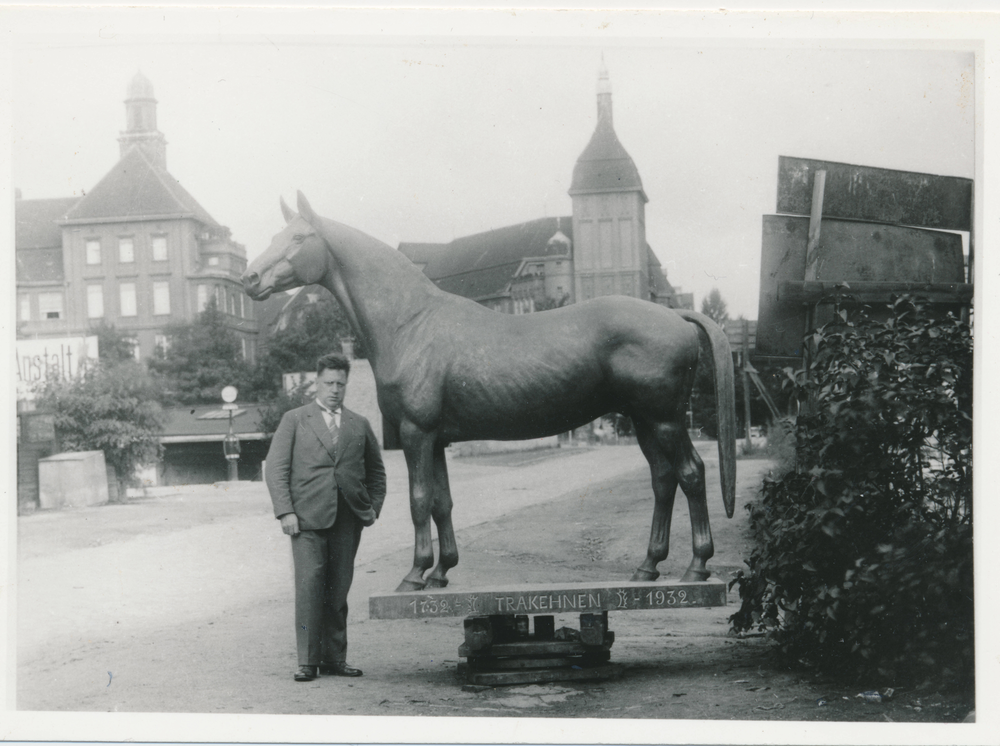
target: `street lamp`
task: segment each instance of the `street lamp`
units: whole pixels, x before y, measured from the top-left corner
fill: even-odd
[[[235,403],[238,393],[237,387],[227,386],[222,389],[221,396],[224,402],[223,409],[229,412],[229,430],[223,441],[224,454],[227,461],[229,481],[238,481],[238,461],[241,449],[239,438],[233,433],[233,412],[239,407]]]

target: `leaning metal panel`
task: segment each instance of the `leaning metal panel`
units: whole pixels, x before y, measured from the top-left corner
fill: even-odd
[[[571,583],[547,585],[504,586],[488,589],[464,590],[437,589],[372,595],[369,600],[370,619],[394,619],[575,613],[725,606],[727,601],[725,582],[713,578],[701,582],[662,581],[650,582]]]
[[[890,224],[897,224],[944,230],[970,231],[972,220],[973,183],[970,179],[781,156],[779,162],[777,212],[809,216],[811,210],[813,178],[817,170],[826,170],[822,217],[864,220]]]
[[[871,282],[962,283],[964,274],[961,238],[960,234],[891,225],[824,218],[817,253],[817,281],[834,282]],[[783,282],[802,282],[805,278],[806,247],[808,242],[809,218],[783,215],[764,215],[762,229],[763,233],[756,355],[797,358],[802,354],[801,346],[806,323],[806,307],[800,302],[791,302],[778,296]],[[827,309],[816,317],[815,323],[819,325],[832,318],[832,311]],[[883,300],[890,300],[888,291]]]

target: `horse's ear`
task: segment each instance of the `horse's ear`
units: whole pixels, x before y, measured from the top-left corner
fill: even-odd
[[[289,207],[282,197],[280,199],[280,205],[282,213],[287,223],[291,223],[297,216],[295,212]]]
[[[301,191],[297,191],[297,204],[300,215],[311,225],[315,226],[319,218],[313,210],[307,199]]]

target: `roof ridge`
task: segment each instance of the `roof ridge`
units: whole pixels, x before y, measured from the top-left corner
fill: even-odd
[[[469,240],[492,233],[514,229],[534,223],[540,223],[543,221],[555,221],[564,217],[571,220],[573,216],[544,216],[519,223],[486,230],[453,239],[444,245],[451,245],[458,241]]]
[[[109,219],[159,219],[181,217],[189,217],[213,227],[222,228],[166,168],[161,169],[149,158],[140,145],[132,145],[87,194],[68,211],[63,220],[67,222],[105,221]]]
[[[214,226],[222,227],[214,219],[182,185],[179,179],[165,169],[161,169],[153,163],[147,159],[147,161],[153,169],[164,186],[177,201],[185,208],[196,208],[192,211],[196,214],[200,211],[203,215],[197,217],[204,222],[204,218],[208,218]],[[178,197],[175,193],[175,189],[181,191],[181,197]],[[186,200],[190,200],[191,204],[185,204]],[[141,153],[144,158],[146,158],[145,154]],[[169,183],[167,179],[171,180]]]

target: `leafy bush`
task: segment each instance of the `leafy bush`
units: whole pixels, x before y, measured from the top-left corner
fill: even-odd
[[[827,671],[875,682],[968,686],[973,680],[972,455],[972,337],[968,324],[950,314],[933,316],[925,307],[904,297],[892,304],[887,313],[862,312],[855,321],[839,309],[834,321],[813,334],[814,353],[808,375],[787,370],[788,382],[802,407],[796,425],[796,468],[777,479],[765,481],[760,498],[748,506],[756,546],[747,562],[750,571],[737,577],[742,607],[730,619],[735,630],[768,629],[783,654]]]
[[[52,378],[39,395],[38,408],[53,412],[59,451],[79,451],[102,450],[107,464],[112,467],[118,482],[118,495],[124,495],[123,487],[137,485],[136,469],[157,462],[162,452],[159,436],[163,428],[161,407],[157,402],[158,391],[148,372],[134,360],[116,363],[102,362],[87,368],[75,379],[67,381]]]

